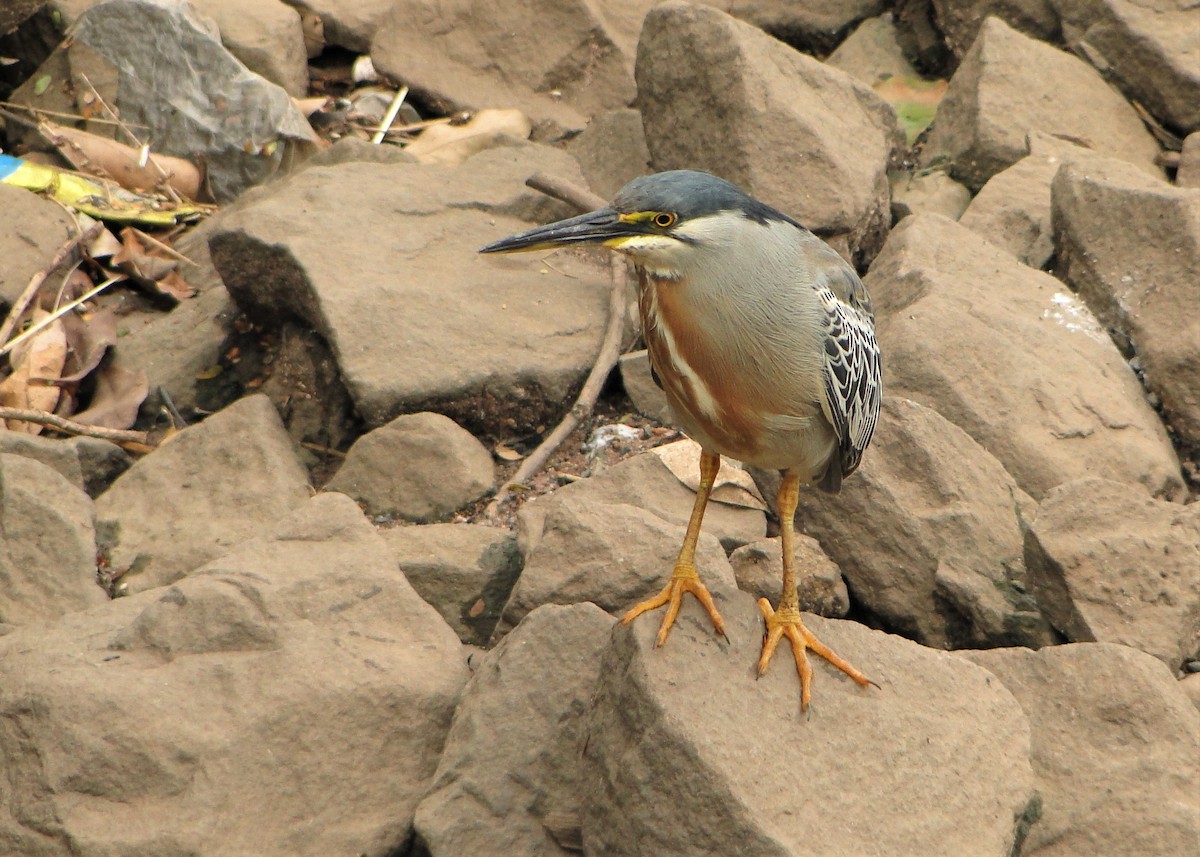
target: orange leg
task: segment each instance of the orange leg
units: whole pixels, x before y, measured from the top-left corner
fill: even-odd
[[[799,608],[794,553],[794,517],[798,499],[800,479],[798,474],[788,470],[784,475],[779,491],[777,502],[781,533],[783,570],[783,587],[778,610],[773,610],[767,598],[760,599],[758,605],[766,623],[763,647],[757,667],[759,676],[763,675],[781,639],[785,636],[790,642],[801,684],[801,710],[806,712],[810,703],[812,671],[805,651],[810,650],[826,660],[863,687],[874,683],[816,638],[803,624]]]
[[[700,484],[683,543],[670,579],[660,594],[638,604],[626,613],[622,620],[622,624],[628,624],[639,615],[667,604],[667,609],[657,635],[656,646],[664,644],[680,610],[684,593],[690,592],[698,599],[712,620],[717,633],[725,637],[724,624],[716,608],[711,595],[699,578],[694,561],[696,546],[700,534],[702,520],[720,463],[720,455],[704,450],[701,455],[700,466]]]

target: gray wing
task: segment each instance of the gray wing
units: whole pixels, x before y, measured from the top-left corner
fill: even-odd
[[[875,338],[873,312],[865,286],[849,266],[832,269],[817,284],[819,300],[825,311],[824,368],[823,374],[825,393],[823,409],[838,437],[839,452],[818,485],[831,493],[839,490],[842,478],[851,474],[857,467],[874,431],[882,399],[881,355]]]

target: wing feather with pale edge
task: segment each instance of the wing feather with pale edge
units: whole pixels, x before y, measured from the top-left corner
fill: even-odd
[[[856,469],[873,433],[881,404],[882,388],[880,352],[875,339],[873,312],[865,286],[853,271],[846,267],[833,269],[816,284],[818,297],[826,315],[824,375],[825,401],[821,404],[838,437],[842,476],[847,476]]]

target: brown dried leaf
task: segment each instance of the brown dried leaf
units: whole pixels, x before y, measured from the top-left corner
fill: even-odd
[[[59,379],[67,356],[67,338],[61,319],[53,322],[13,351],[10,356],[15,370],[0,383],[0,404],[9,407],[53,411],[59,400],[60,390],[52,383]],[[11,430],[37,435],[43,430],[41,425],[19,421],[7,421],[7,427]],[[50,314],[39,309],[34,312],[32,319],[34,323]]]
[[[175,259],[157,255],[158,248],[147,249],[135,230],[127,227],[121,231],[122,249],[112,257],[111,264],[128,275],[131,281],[140,288],[154,295],[167,297],[177,301],[190,297],[195,294],[195,290],[178,273],[179,262]]]
[[[116,364],[111,360],[105,360],[96,372],[96,385],[89,408],[72,417],[75,421],[83,424],[116,429],[129,429],[136,420],[140,406],[148,394],[148,380],[145,372],[129,370]]]
[[[113,311],[105,309],[90,314],[86,317],[71,313],[62,317],[68,344],[68,357],[59,383],[65,384],[78,383],[98,366],[107,351],[117,340],[117,320]]]

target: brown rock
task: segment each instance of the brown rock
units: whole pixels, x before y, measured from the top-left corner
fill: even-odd
[[[547,605],[531,612],[478,666],[463,693],[434,780],[416,812],[417,847],[433,857],[475,854],[504,854],[510,857],[566,855],[572,853],[555,839],[565,819],[577,830],[580,818],[579,773],[587,708],[594,693],[602,655],[609,641],[614,619],[591,603],[568,606]]]
[[[618,366],[625,391],[639,413],[664,425],[672,425],[674,421],[664,392],[654,381],[647,350],[643,349],[622,355],[618,362]]]
[[[585,743],[584,844],[587,853],[637,855],[841,855],[877,853],[881,842],[892,855],[965,854],[1002,857],[1014,852],[1018,829],[1036,798],[1028,753],[1029,727],[1014,698],[988,673],[963,660],[850,622],[806,617],[806,624],[822,640],[881,684],[881,689],[859,687],[818,659],[814,666],[814,701],[807,718],[800,713],[798,679],[785,646],[762,679],[754,678],[763,624],[751,597],[737,592],[724,605],[730,642],[715,638],[700,607],[687,601],[665,647],[654,648],[655,623],[642,621],[617,628],[603,662]]]
[[[65,439],[55,439],[18,432],[0,431],[0,453],[11,454],[38,461],[52,468],[76,487],[82,489],[93,498],[101,494],[123,472],[132,464],[132,459],[123,449],[110,442],[82,436]]]
[[[1180,160],[1176,175],[1176,184],[1181,187],[1190,188],[1200,188],[1200,130],[1190,134],[1184,139],[1180,154]]]
[[[74,234],[73,219],[61,206],[25,189],[0,183],[0,258],[5,262],[0,268],[0,300],[9,307],[26,287],[31,278],[47,265],[60,247]]]
[[[1023,558],[1022,519],[1037,508],[998,461],[960,429],[930,409],[893,394],[886,400],[864,465],[836,496],[802,491],[796,526],[815,537],[841,569],[856,600],[889,628],[936,648],[988,645],[1042,645],[1050,641],[1049,629],[1028,589]]]
[[[996,456],[1024,490],[1036,499],[1061,482],[1094,475],[1141,485],[1150,492],[1171,498],[1183,493],[1178,461],[1159,419],[1147,403],[1138,380],[1089,311],[1054,278],[1019,264],[1014,258],[956,223],[929,214],[905,218],[893,232],[867,278],[876,307],[878,335],[884,354],[885,388],[890,396],[906,397],[935,409]],[[834,554],[847,576],[849,568]]]
[[[522,561],[514,536],[507,531],[487,526],[467,524],[433,524],[422,526],[402,526],[379,530],[400,569],[421,597],[435,607],[464,643],[485,645],[493,631],[521,568]]]
[[[162,590],[144,593],[0,637],[0,750],[6,772],[22,789],[0,792],[0,839],[7,855],[51,857],[106,854],[233,857],[326,857],[331,854],[394,855],[407,840],[415,807],[431,780],[466,672],[461,646],[449,628],[397,572],[385,546],[349,498],[326,493],[277,521],[270,535],[247,542],[195,575]]]
[[[254,395],[239,401],[201,423],[189,427],[127,470],[96,500],[97,518],[111,568],[127,572],[121,580],[122,591],[135,592],[168,584],[268,527],[311,496],[306,472],[297,459],[292,444],[272,405],[264,396]]]
[[[594,116],[583,131],[567,143],[567,150],[577,159],[588,184],[595,193],[609,200],[628,182],[634,178],[652,172],[640,112],[630,108],[620,108]]]
[[[395,0],[297,0],[293,5],[303,12],[310,12],[320,17],[325,44],[341,47],[358,54],[366,54],[375,35],[388,15],[397,5]],[[416,10],[409,4],[410,14]]]
[[[220,31],[221,43],[249,69],[281,87],[291,96],[301,98],[307,95],[309,80],[307,58],[300,16],[292,6],[276,0],[191,0],[200,11],[213,19]]]
[[[1035,130],[1076,140],[1093,149],[1130,161],[1152,175],[1162,175],[1154,163],[1159,147],[1132,107],[1106,84],[1097,71],[1079,59],[1022,34],[995,18],[988,18],[957,71],[941,103],[921,158],[926,166],[950,161],[953,177],[976,189],[1026,154],[1026,134]]]
[[[849,611],[849,596],[839,568],[824,552],[816,539],[797,533],[794,548],[798,579],[797,587],[801,610],[832,618],[843,618]],[[773,604],[777,604],[781,594],[782,568],[781,542],[778,536],[741,546],[730,555],[729,560],[739,589],[757,598],[766,598]]]
[[[1200,710],[1200,673],[1190,673],[1183,678],[1179,683],[1181,688],[1198,710]]]
[[[898,220],[915,213],[939,214],[953,220],[958,220],[971,202],[971,193],[965,186],[953,180],[944,172],[921,171],[915,174],[901,174],[893,177],[890,183],[892,197],[891,208],[893,219]]]
[[[889,77],[919,76],[900,45],[896,26],[890,15],[866,19],[824,60],[827,64],[854,77],[867,86],[872,86]]]
[[[1086,479],[1065,484],[1049,493],[1029,527],[1026,552],[1031,584],[1048,620],[1071,641],[1101,641],[1128,645],[1158,657],[1174,671],[1186,659],[1200,654],[1200,588],[1196,587],[1200,560],[1200,504],[1182,506],[1149,498],[1134,487],[1101,479]]]
[[[715,9],[670,1],[648,13],[637,52],[638,98],[655,169],[703,168],[730,180],[812,228],[848,234],[853,251],[865,246],[872,251],[888,217],[887,162],[899,134],[893,109],[866,86],[812,58],[791,49],[762,32]]]
[[[947,44],[956,57],[961,58],[968,52],[985,20],[993,16],[1014,29],[1032,38],[1053,43],[1059,34],[1059,22],[1053,0],[964,0],[932,0],[937,23],[945,35]]]
[[[433,413],[418,413],[398,417],[387,424],[364,435],[352,445],[342,466],[325,487],[347,494],[360,502],[369,515],[387,517],[394,515],[413,522],[429,522],[447,517],[457,510],[485,495],[494,487],[495,469],[491,454],[478,440],[447,417]]]
[[[1200,128],[1200,42],[1197,38],[1200,20],[1194,5],[1176,0],[1050,0],[1060,17],[1066,45],[1075,53],[1084,57],[1118,85],[1129,98],[1140,103],[1167,125],[1186,133]]]
[[[0,454],[0,571],[0,624],[21,625],[102,604],[108,601],[96,578],[95,508],[89,496],[45,464],[17,455]]]
[[[1126,355],[1137,357],[1147,387],[1158,397],[1173,430],[1188,443],[1200,446],[1200,315],[1195,311],[1200,301],[1200,189],[1181,189],[1152,179],[1126,163],[1112,159],[1090,159],[1084,163],[1064,165],[1053,182],[1053,221],[1059,256],[1058,274],[1083,298]]]
[[[1031,761],[1043,802],[1042,817],[1032,828],[1021,853],[1033,857],[1126,857],[1171,857],[1191,853],[1200,838],[1200,717],[1169,672],[1152,658],[1128,647],[1100,643],[1048,647],[1037,652],[1013,649],[963,653],[966,657],[993,673],[1016,698],[1028,717],[1031,733]]]

